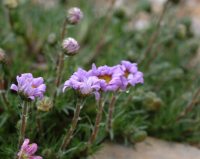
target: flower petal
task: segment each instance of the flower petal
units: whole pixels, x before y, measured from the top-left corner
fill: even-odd
[[[13,84],[12,84],[10,88],[12,90],[16,91],[17,93],[18,89],[17,85]]]

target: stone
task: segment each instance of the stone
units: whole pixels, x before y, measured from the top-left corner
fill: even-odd
[[[126,147],[124,146],[111,143],[105,143],[102,149],[93,156],[89,158],[92,159],[200,159],[200,151],[198,148],[183,144],[165,141],[149,137],[143,142],[137,144],[133,147]]]

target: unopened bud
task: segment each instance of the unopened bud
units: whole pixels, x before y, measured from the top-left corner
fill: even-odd
[[[19,2],[17,1],[19,0],[4,0],[3,3],[7,8],[12,9],[16,8],[17,7]]]
[[[54,33],[50,33],[47,40],[50,45],[54,45],[56,42],[56,34]]]
[[[184,39],[186,37],[187,33],[187,29],[185,25],[181,24],[179,24],[176,31],[176,37],[179,39]]]
[[[41,111],[48,111],[53,107],[53,103],[51,99],[48,97],[44,97],[44,98],[38,101],[36,105],[37,105],[37,109]]]
[[[55,154],[52,150],[47,148],[48,149],[44,149],[42,152],[42,155],[46,157],[47,158],[56,158]]]
[[[75,39],[71,38],[68,38],[63,41],[62,46],[66,55],[72,56],[78,53],[78,51],[80,47],[78,43]]]
[[[67,18],[69,23],[71,24],[75,24],[79,23],[82,18],[83,18],[83,14],[81,10],[79,8],[75,7],[70,9],[69,9]]]
[[[160,109],[163,104],[163,101],[153,92],[149,92],[145,95],[144,99],[143,104],[147,110],[152,111],[156,111]]]
[[[147,132],[145,131],[140,130],[140,131],[135,132],[131,137],[131,141],[134,142],[141,142],[145,140],[147,136]]]

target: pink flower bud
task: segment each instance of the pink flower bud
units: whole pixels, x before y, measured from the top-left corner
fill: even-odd
[[[80,47],[78,43],[75,39],[68,37],[70,38],[67,38],[63,41],[62,46],[65,51],[65,54],[71,56],[75,55],[75,53],[76,55]]]
[[[75,7],[70,9],[69,8],[67,19],[68,17],[68,22],[71,24],[75,24],[79,23],[82,18],[83,18],[83,14],[81,10],[79,8]]]

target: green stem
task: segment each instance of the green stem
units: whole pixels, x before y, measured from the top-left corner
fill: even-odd
[[[103,25],[102,32],[103,34],[100,35],[99,40],[97,44],[91,57],[88,57],[90,58],[86,61],[85,65],[90,65],[95,62],[95,61],[99,56],[101,52],[103,45],[104,47],[105,41],[105,37],[107,36],[105,36],[107,32],[110,27],[109,27],[112,17],[114,5],[116,1],[117,0],[111,0],[110,4],[105,15],[106,19]]]
[[[185,111],[181,112],[181,114],[177,117],[176,121],[178,121],[182,118],[184,117],[193,110],[194,107],[197,99],[200,95],[200,87],[199,87],[194,94],[191,101],[188,105],[184,110]]]
[[[41,112],[37,111],[36,114],[36,119],[38,130],[38,131],[41,135],[41,136],[45,135],[43,133],[43,129],[41,120],[40,115],[39,113]]]
[[[95,125],[92,133],[90,138],[88,142],[88,145],[91,145],[95,140],[99,130],[100,124],[102,118],[103,106],[104,105],[102,99],[103,98],[100,98],[99,103],[98,110],[95,122]]]
[[[157,37],[159,36],[161,28],[161,23],[167,11],[169,2],[171,1],[167,0],[164,5],[164,8],[161,14],[160,13],[160,17],[159,17],[155,28],[156,28],[154,33],[151,36],[149,40],[148,45],[145,50],[141,57],[139,62],[138,63],[140,64],[144,62],[145,62],[145,60],[147,56],[148,55],[152,52],[153,46],[154,46],[157,39],[158,39]]]
[[[1,92],[2,100],[3,101],[5,106],[7,110],[10,110],[10,104],[5,94],[5,92]]]
[[[60,52],[59,54],[56,70],[56,78],[55,83],[56,87],[55,91],[53,95],[53,105],[55,105],[57,96],[57,89],[61,83],[62,78],[62,74],[64,67],[64,52]],[[67,20],[65,20],[62,28],[61,37],[61,42],[63,41],[67,30],[66,28],[67,24]]]
[[[77,125],[79,118],[80,113],[82,106],[82,102],[78,99],[76,107],[72,121],[72,124],[69,130],[66,134],[64,138],[63,142],[60,148],[62,151],[66,149],[70,142],[73,137],[73,134],[77,126]]]
[[[23,102],[22,109],[21,124],[20,132],[19,141],[19,145],[18,143],[19,147],[20,147],[25,137],[25,133],[27,121],[28,106],[28,103],[24,101]]]
[[[116,98],[114,94],[112,94],[112,96],[111,101],[109,105],[109,109],[108,112],[109,110],[108,114],[107,129],[107,130],[109,133],[112,129],[112,124],[113,120],[112,122],[113,118],[113,113],[116,100]]]
[[[61,41],[64,40],[65,35],[67,31],[66,27],[67,25],[67,20],[66,18],[63,24],[61,35]]]

